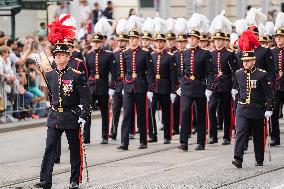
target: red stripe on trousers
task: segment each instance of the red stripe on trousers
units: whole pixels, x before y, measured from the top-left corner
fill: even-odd
[[[190,111],[191,114],[190,127],[189,126],[190,132],[191,134],[192,132],[193,125],[194,115],[194,103],[192,103],[191,108],[191,113]]]
[[[210,132],[209,134],[208,129],[209,127],[211,131],[210,122],[209,120],[208,122],[208,115],[209,117],[208,113],[209,109],[207,99],[206,100],[206,133],[210,138]],[[204,140],[204,144],[206,144],[206,138],[207,138],[205,134]]]
[[[173,107],[173,103],[170,102],[170,129],[169,127],[170,131],[170,140],[172,140],[172,130],[173,126],[172,122],[173,120],[172,115],[173,117],[173,113],[172,109],[173,111],[172,105]]]
[[[108,96],[108,111],[107,109],[108,113],[107,128],[107,141],[109,137],[109,127],[110,123],[109,125],[110,121],[110,99]],[[112,116],[113,116],[113,115],[112,114]]]
[[[267,134],[267,126],[268,128],[267,122],[265,117],[264,120],[264,152],[266,150],[266,146]]]
[[[148,144],[148,99],[146,96],[146,105],[145,103],[146,109],[145,111],[146,115],[145,125],[146,129],[145,127],[146,131],[146,144]],[[154,128],[154,125],[153,126]]]
[[[136,102],[134,97],[134,105],[133,118],[132,132],[133,135],[135,135],[136,131],[136,119],[135,121],[136,117]]]
[[[83,154],[82,139],[82,135],[81,128],[79,128],[78,131],[79,140],[80,150],[80,171],[78,181],[78,183],[82,183],[82,179],[83,165]]]

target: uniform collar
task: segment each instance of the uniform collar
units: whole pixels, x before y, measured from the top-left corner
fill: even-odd
[[[64,68],[60,70],[57,68],[56,67],[56,72],[59,74],[64,74],[68,69],[69,67],[68,63]]]
[[[219,50],[216,49],[217,52],[222,52],[227,48],[224,47]]]
[[[94,50],[95,53],[99,53],[104,49],[102,48]]]
[[[189,48],[190,52],[191,50],[195,50],[199,49],[199,46],[197,46],[193,48]]]
[[[256,69],[255,65],[252,69],[248,70],[245,70],[243,71],[247,74],[248,73],[253,73]]]
[[[130,51],[133,52],[137,52],[139,50],[140,46],[138,44],[137,48],[134,49],[130,48]]]

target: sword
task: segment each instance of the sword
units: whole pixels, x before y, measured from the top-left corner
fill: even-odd
[[[268,136],[268,138],[267,143],[268,147],[269,161],[271,161],[271,157],[270,142],[271,138],[270,137],[270,128],[269,130],[271,123],[271,119],[269,118],[270,119],[266,119],[267,123],[267,128],[268,132],[267,130]]]
[[[113,111],[112,112],[112,118],[111,116],[112,122],[112,130],[113,134],[116,133],[116,129],[114,123],[114,115]],[[110,110],[108,111],[110,111],[113,110],[113,99],[114,98],[110,97]]]
[[[206,109],[207,113],[206,111],[207,115],[208,129],[208,142],[210,139],[210,132],[211,128],[210,130],[210,124],[209,111],[209,103],[207,100],[207,105]]]
[[[151,117],[152,127],[154,131],[154,126],[153,113],[151,101],[149,99],[150,111]],[[148,121],[147,119],[146,121]]]

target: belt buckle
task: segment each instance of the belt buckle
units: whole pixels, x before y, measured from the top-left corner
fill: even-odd
[[[221,72],[218,72],[218,76],[219,78],[222,74],[223,76],[223,72],[219,71]]]
[[[160,75],[158,73],[156,76],[156,79],[160,80],[158,79],[160,79]]]
[[[96,79],[99,79],[99,75],[97,73],[95,76]]]
[[[57,110],[59,111],[57,112],[63,112],[63,108],[61,107],[60,106]]]
[[[135,74],[134,72],[132,75],[133,78],[136,78],[137,76],[136,72]]]
[[[246,99],[246,104],[249,104],[250,103],[250,99]]]
[[[193,75],[191,75],[190,78],[190,80],[195,80],[195,76]]]

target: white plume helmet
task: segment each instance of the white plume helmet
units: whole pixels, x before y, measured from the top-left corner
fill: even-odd
[[[266,19],[267,19],[265,14],[260,10],[262,9],[251,8],[248,12],[246,17],[246,21],[248,25],[248,26],[252,26],[253,25],[257,27],[259,27],[260,24],[266,21]]]
[[[176,22],[175,23],[175,34],[177,35],[182,34],[186,34],[187,32],[187,22],[185,18],[177,18]]]
[[[119,34],[126,34],[126,28],[125,28],[127,21],[126,19],[121,19],[117,21],[116,29],[116,33]]]
[[[135,15],[133,15],[129,17],[126,24],[126,28],[127,32],[129,32],[133,30],[135,30],[139,32],[140,34],[142,27],[143,23],[145,19],[143,18],[141,18]]]
[[[160,33],[161,34],[166,34],[166,29],[167,25],[166,21],[159,17],[155,17],[154,20],[154,34]]]
[[[166,21],[166,27],[167,25],[166,30],[166,32],[169,33],[174,33],[175,29],[175,24],[176,20],[172,18],[168,18]]]
[[[231,33],[230,38],[230,45],[233,46],[237,46],[236,42],[238,39],[238,35],[235,33]]]
[[[264,24],[261,23],[258,28],[259,32],[259,36],[265,36],[266,34],[264,33],[266,33]]]
[[[236,34],[239,36],[241,36],[243,32],[247,30],[248,26],[246,20],[244,19],[238,19],[240,20],[236,20],[233,25],[235,26],[236,30]]]
[[[283,12],[279,12],[277,15],[275,23],[275,31],[280,28],[284,28],[284,13]]]
[[[209,21],[207,17],[203,15],[198,13],[194,13],[188,21],[187,24],[187,28],[190,33],[193,29],[194,30],[198,31],[202,33],[206,32],[206,29],[208,29],[208,25]]]
[[[143,22],[142,31],[144,33],[146,32],[152,34],[154,33],[154,29],[155,25],[154,24],[154,20],[152,18],[148,17],[147,17],[144,23]]]
[[[226,16],[225,18],[225,10],[224,10],[219,14],[221,15],[217,15],[212,22],[210,28],[210,33],[214,34],[214,33],[218,32],[231,33],[232,31],[232,25],[233,25],[229,20]]]
[[[100,34],[105,36],[110,37],[112,33],[113,33],[112,28],[107,19],[106,18],[103,18],[99,19],[99,20],[94,27],[94,32],[96,33],[100,33]]]
[[[265,27],[265,34],[269,36],[272,36],[274,33],[274,26],[273,22],[272,22],[268,21],[270,22],[266,22]]]

